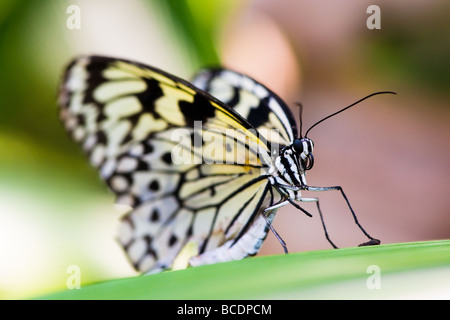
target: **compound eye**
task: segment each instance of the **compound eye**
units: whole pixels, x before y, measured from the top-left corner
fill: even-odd
[[[295,139],[293,143],[293,147],[294,149],[297,154],[301,154],[303,151],[303,142],[299,139]]]
[[[306,159],[305,170],[309,170],[313,167],[314,163],[314,158],[312,153],[309,153]]]

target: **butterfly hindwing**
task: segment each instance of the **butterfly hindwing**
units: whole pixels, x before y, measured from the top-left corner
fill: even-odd
[[[264,85],[245,75],[228,69],[218,68],[201,70],[193,79],[193,84],[209,93],[223,102],[242,116],[263,136],[274,144],[278,144],[282,147],[291,144],[293,140],[297,137],[297,124],[288,106],[273,92]]]
[[[144,272],[157,268],[167,268],[185,244],[192,241],[197,247],[200,254],[210,251],[231,240],[236,241],[244,234],[264,205],[273,203],[273,194],[268,185],[266,174],[271,164],[269,146],[270,140],[258,137],[258,133],[250,122],[216,98],[185,81],[154,68],[126,60],[86,55],[75,60],[68,66],[59,94],[60,118],[73,138],[79,143],[110,188],[117,196],[118,202],[130,205],[134,209],[123,217],[118,238],[135,269]],[[287,140],[292,132],[285,130],[283,134]],[[276,126],[287,125],[280,120]]]

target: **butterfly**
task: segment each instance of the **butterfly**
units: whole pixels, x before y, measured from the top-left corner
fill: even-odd
[[[287,253],[286,245],[271,224],[278,208],[291,204],[311,217],[297,202],[312,201],[317,204],[327,239],[335,247],[326,230],[318,199],[302,197],[301,190],[318,191],[339,190],[346,201],[357,224],[369,239],[364,245],[379,244],[379,240],[372,237],[360,226],[344,192],[341,187],[314,187],[307,184],[305,174],[314,166],[313,142],[309,137],[299,135],[295,118],[287,105],[273,92],[262,84],[243,74],[223,68],[203,69],[189,82],[156,68],[128,60],[99,56],[80,56],[72,61],[66,69],[60,86],[58,99],[60,119],[73,140],[80,144],[91,164],[99,170],[101,177],[116,196],[118,203],[129,205],[133,209],[121,218],[118,240],[133,267],[141,273],[160,271],[169,268],[183,249],[189,246],[194,249],[189,258],[189,265],[194,266],[236,260],[257,254],[269,231],[273,231]]]

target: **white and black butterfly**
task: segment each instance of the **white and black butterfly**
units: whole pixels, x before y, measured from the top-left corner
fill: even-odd
[[[360,225],[341,187],[313,187],[306,184],[305,172],[313,167],[313,142],[305,136],[298,135],[296,122],[290,110],[282,100],[265,86],[249,77],[226,69],[208,69],[199,73],[191,83],[152,67],[126,60],[97,56],[83,56],[76,59],[66,68],[59,94],[60,118],[74,140],[79,143],[110,188],[117,196],[117,202],[129,205],[134,209],[122,218],[118,239],[134,268],[142,273],[169,268],[184,246],[194,246],[196,252],[188,262],[193,266],[240,259],[257,254],[270,228],[288,252],[286,246],[271,225],[277,209],[289,203],[309,215],[296,201],[315,201],[321,217],[318,198],[302,198],[302,190],[316,191],[339,190],[346,201],[357,224],[370,240],[365,245],[380,244],[377,240],[368,235]],[[323,224],[327,239],[332,243]]]

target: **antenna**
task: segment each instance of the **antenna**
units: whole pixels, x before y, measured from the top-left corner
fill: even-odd
[[[296,104],[299,108],[299,133],[301,139],[302,137],[302,115],[303,107],[302,103],[298,102],[295,102],[295,106]]]
[[[314,124],[306,131],[305,136],[306,137],[309,131],[317,125],[322,122],[346,110],[363,101],[373,96],[383,94],[396,94],[395,92],[389,91],[381,91],[383,92],[379,92],[373,93],[367,96],[348,106],[326,117],[322,119]]]

